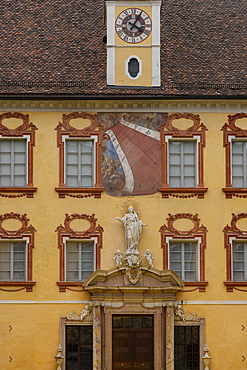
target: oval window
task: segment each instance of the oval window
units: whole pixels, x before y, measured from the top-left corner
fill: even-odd
[[[135,58],[131,58],[128,63],[128,72],[131,77],[134,78],[139,74],[139,63],[137,59]]]

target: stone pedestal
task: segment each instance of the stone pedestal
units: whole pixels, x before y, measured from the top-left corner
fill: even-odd
[[[173,303],[169,303],[171,304],[167,304],[166,309],[166,370],[174,370],[174,310]]]

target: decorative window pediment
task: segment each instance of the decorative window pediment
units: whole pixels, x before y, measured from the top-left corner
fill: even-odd
[[[67,287],[82,286],[82,282],[86,280],[88,273],[100,268],[100,250],[103,246],[103,228],[99,225],[96,224],[97,219],[93,213],[92,215],[75,213],[70,215],[65,214],[64,226],[61,225],[57,227],[56,231],[58,232],[58,247],[60,251],[60,280],[57,284],[60,292],[65,292],[66,289],[73,290],[73,289]],[[76,231],[71,228],[70,223],[75,220],[83,220],[88,221],[89,225],[88,229]],[[80,267],[73,267],[73,263]],[[87,256],[84,259],[83,254]],[[69,257],[73,254],[73,258]],[[73,282],[73,276],[75,277]]]
[[[204,194],[208,189],[204,187],[203,174],[203,148],[205,148],[205,132],[207,129],[204,124],[200,122],[200,117],[191,113],[176,113],[167,117],[165,122],[161,127],[161,141],[163,162],[162,175],[162,186],[159,190],[162,194],[162,198],[167,198],[170,196],[182,198],[189,198],[195,196],[199,198],[204,198]],[[193,124],[185,129],[181,129],[177,127],[174,121],[179,119],[186,119],[193,121]]]
[[[17,213],[10,212],[0,216],[0,253],[1,257],[0,270],[0,290],[12,292],[26,289],[26,291],[31,292],[35,283],[32,279],[32,251],[34,247],[34,236],[35,228],[31,225],[28,226],[28,219],[25,214],[21,215]],[[8,220],[15,220],[19,221],[20,225],[19,229],[13,230],[7,230],[4,226],[4,222]],[[15,289],[5,289],[5,287],[20,287]]]
[[[26,196],[31,199],[34,193],[37,189],[33,184],[33,148],[35,145],[35,132],[38,128],[29,121],[29,116],[18,112],[13,113],[8,112],[0,115],[0,153],[1,157],[0,170],[0,195],[3,196],[12,198]],[[8,127],[8,121],[12,119],[18,119],[22,120],[22,124],[14,128]],[[1,193],[12,193],[8,195],[6,194],[2,195]]]
[[[224,283],[226,286],[228,292],[232,292],[234,289],[242,291],[239,287],[247,287],[247,230],[242,230],[237,226],[237,222],[243,219],[247,219],[247,213],[242,213],[236,214],[232,213],[231,225],[225,226],[223,230],[224,234],[224,244],[226,251],[226,280]]]
[[[167,225],[165,224],[160,228],[161,236],[161,247],[163,250],[163,268],[166,269],[176,266],[174,271],[181,275],[181,278],[186,276],[186,272],[188,277],[184,282],[185,286],[197,286],[200,292],[205,291],[205,288],[208,283],[205,279],[205,259],[206,237],[207,230],[205,226],[201,225],[197,214],[193,215],[188,213],[179,213],[174,215],[168,214]],[[174,225],[177,220],[191,220],[192,226],[189,230],[179,230]],[[192,281],[188,281],[190,276],[197,276]],[[189,267],[186,267],[186,262],[189,262]]]
[[[243,198],[247,198],[247,174],[246,170],[247,152],[247,131],[238,126],[237,123],[241,125],[241,119],[247,118],[247,113],[236,113],[238,114],[228,116],[228,123],[225,123],[221,130],[223,133],[223,146],[225,147],[226,159],[225,157],[226,169],[226,187],[221,189],[226,193],[226,198],[231,198],[234,196]]]
[[[93,196],[96,198],[100,198],[104,189],[101,185],[100,166],[100,152],[103,140],[102,126],[97,121],[97,116],[87,113],[81,113],[75,112],[68,115],[64,114],[62,122],[57,127],[57,145],[59,148],[59,186],[55,189],[59,194],[59,198],[65,198],[65,196],[77,197],[78,198],[89,196]],[[90,120],[90,125],[81,129],[79,129],[73,126],[73,120],[78,118]],[[83,193],[87,193],[87,195],[82,195]]]

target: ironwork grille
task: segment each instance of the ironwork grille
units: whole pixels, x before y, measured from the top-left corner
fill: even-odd
[[[174,326],[174,359],[175,363],[174,370],[199,370],[200,368],[199,349],[200,351],[199,340],[199,326]]]
[[[93,370],[93,330],[92,326],[66,326],[66,370]]]

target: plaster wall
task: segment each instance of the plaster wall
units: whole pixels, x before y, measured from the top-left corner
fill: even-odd
[[[177,300],[187,302],[184,308],[186,313],[195,312],[201,317],[206,317],[206,340],[212,357],[211,370],[245,369],[247,359],[246,346],[247,335],[246,308],[246,293],[238,291],[227,292],[223,282],[226,278],[226,256],[224,244],[223,228],[230,223],[232,213],[246,212],[246,199],[233,198],[227,200],[221,188],[225,186],[225,153],[221,128],[227,120],[227,113],[200,113],[201,120],[208,129],[206,133],[206,147],[204,151],[204,184],[208,189],[203,199],[192,198],[186,199],[174,198],[162,199],[160,193],[135,197],[113,197],[102,193],[101,199],[87,198],[70,198],[60,199],[54,188],[58,186],[59,172],[59,155],[55,128],[62,119],[63,112],[24,112],[29,115],[31,122],[37,126],[34,154],[34,184],[38,189],[33,198],[1,198],[1,214],[10,212],[25,213],[36,230],[35,237],[35,247],[33,253],[33,279],[36,283],[32,292],[21,291],[12,293],[0,291],[0,345],[4,349],[0,361],[0,369],[51,370],[56,368],[54,358],[59,341],[59,318],[74,310],[79,314],[84,303],[75,303],[79,301],[86,302],[89,298],[88,293],[67,291],[61,294],[56,283],[59,279],[59,254],[57,243],[56,227],[63,223],[66,214],[79,213],[95,214],[99,224],[104,228],[103,239],[103,248],[101,252],[101,268],[106,270],[115,266],[113,257],[116,250],[120,249],[123,253],[125,249],[124,231],[121,223],[114,219],[115,215],[121,218],[131,202],[139,213],[140,219],[146,224],[139,245],[140,255],[143,255],[148,247],[154,254],[154,266],[159,269],[163,269],[161,242],[159,229],[166,221],[168,214],[187,213],[198,214],[202,224],[207,227],[207,248],[205,252],[205,263],[206,279],[209,283],[204,294],[198,291],[177,293]],[[32,304],[19,303],[27,300],[37,302]],[[6,304],[6,300],[11,300],[13,304]],[[223,303],[233,301],[232,305]],[[48,302],[57,300],[57,304]],[[10,332],[9,325],[13,328]]]

